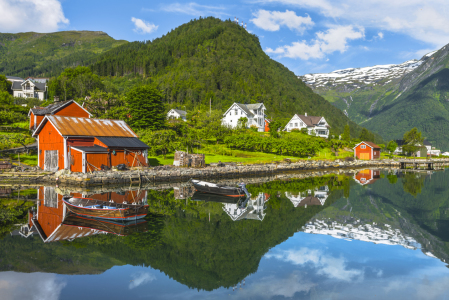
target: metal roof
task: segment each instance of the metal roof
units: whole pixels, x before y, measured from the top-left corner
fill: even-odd
[[[21,82],[15,81],[13,81],[12,84],[11,89],[14,90],[22,90]]]
[[[36,115],[42,115],[51,114],[56,111],[73,102],[75,102],[72,100],[68,100],[66,101],[62,101],[53,103],[45,107],[36,107],[31,109],[32,113]]]
[[[171,109],[173,110],[179,114],[180,115],[186,117],[187,114],[186,111],[177,109]]]
[[[55,127],[62,136],[81,136],[104,137],[137,137],[133,130],[122,120],[94,119],[51,115],[46,117]],[[44,122],[42,122],[35,134],[39,132],[42,127]]]
[[[96,137],[97,139],[110,148],[116,147],[127,148],[140,148],[140,149],[144,148],[146,149],[150,147],[137,138],[121,137]]]
[[[24,81],[24,79],[20,77],[12,76],[6,76],[7,79],[14,80],[20,80]]]
[[[321,116],[308,116],[296,114],[308,127],[312,127],[317,125],[322,118]]]
[[[76,146],[72,147],[73,149],[80,150],[86,152],[104,153],[108,153],[108,149],[97,145],[93,146]]]

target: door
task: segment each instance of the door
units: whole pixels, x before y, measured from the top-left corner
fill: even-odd
[[[46,207],[50,207],[57,208],[58,206],[58,195],[54,187],[49,187],[45,186],[44,189],[44,204]]]
[[[49,171],[57,171],[59,167],[58,166],[58,150],[45,150],[44,170]]]
[[[368,153],[360,153],[360,159],[367,160],[371,159],[370,158],[370,154]]]

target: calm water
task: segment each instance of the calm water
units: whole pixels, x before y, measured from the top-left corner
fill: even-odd
[[[449,299],[449,210],[449,170],[431,173],[392,173],[376,170],[364,170],[353,176],[338,175],[300,180],[276,181],[247,186],[253,198],[238,203],[222,198],[212,199],[195,195],[187,188],[160,191],[150,190],[115,190],[100,194],[46,187],[18,192],[3,187],[0,214],[0,299],[276,299]],[[69,192],[76,196],[85,196],[122,202],[145,201],[150,207],[148,217],[140,223],[122,224],[83,220],[65,212],[60,195]],[[14,220],[14,215],[26,224],[18,227],[5,220]],[[36,202],[23,202],[25,198],[40,199]],[[27,209],[32,207],[32,214],[28,215]]]

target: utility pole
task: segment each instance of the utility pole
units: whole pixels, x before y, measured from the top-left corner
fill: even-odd
[[[211,97],[210,99],[210,115],[211,113]]]

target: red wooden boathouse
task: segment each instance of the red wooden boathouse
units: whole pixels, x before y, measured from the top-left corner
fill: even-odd
[[[353,148],[354,150],[354,157],[356,157],[360,159],[367,160],[379,159],[380,157],[380,152],[381,148],[377,145],[371,142],[367,142],[363,141],[362,142],[358,144]]]
[[[37,107],[30,109],[28,115],[30,118],[30,130],[35,130],[40,124],[47,114],[48,115],[69,116],[86,118],[90,118],[91,114],[84,108],[76,102],[72,100],[66,101],[58,101],[49,105],[46,107]]]
[[[36,129],[32,137],[37,137],[38,147],[38,166],[44,170],[55,171],[63,169],[68,169],[74,172],[82,172],[84,173],[102,168],[102,166],[112,167],[120,164],[124,164],[129,167],[140,166],[147,166],[147,149],[149,148],[146,144],[139,140],[136,134],[124,121],[118,120],[97,119],[51,115],[47,115]]]

